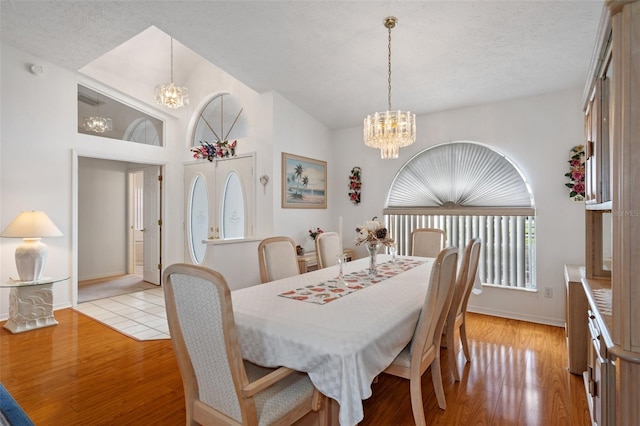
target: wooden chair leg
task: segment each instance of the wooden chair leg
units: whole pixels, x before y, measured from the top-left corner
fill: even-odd
[[[469,347],[467,339],[465,322],[464,319],[460,327],[460,337],[463,349],[464,354],[467,360],[467,361],[471,361]]]
[[[450,368],[453,374],[455,381],[460,381],[460,376],[458,367],[457,362],[457,354],[455,342],[455,327],[448,327],[446,337],[447,345],[447,349]]]
[[[329,426],[329,421],[330,401],[328,397],[322,395],[318,412],[317,422],[318,426]]]
[[[426,426],[426,421],[424,411],[423,401],[422,396],[422,384],[421,377],[410,379],[410,387],[411,403],[414,420],[416,426]]]
[[[440,357],[439,352],[435,358],[431,365],[431,369],[433,384],[437,399],[439,407],[444,410],[446,407],[446,400],[444,392],[442,379]]]

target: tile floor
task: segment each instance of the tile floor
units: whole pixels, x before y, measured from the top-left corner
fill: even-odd
[[[78,304],[75,310],[96,320],[128,336],[140,341],[147,340],[169,339],[170,337],[166,316],[163,289],[157,288],[108,298],[91,301]]]

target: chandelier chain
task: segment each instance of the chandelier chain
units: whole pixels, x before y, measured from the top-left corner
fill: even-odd
[[[388,110],[391,111],[391,30],[392,26],[388,26]]]
[[[172,83],[174,82],[173,69],[173,38],[171,38],[170,46],[171,48],[171,64],[170,75],[171,77],[170,82]]]

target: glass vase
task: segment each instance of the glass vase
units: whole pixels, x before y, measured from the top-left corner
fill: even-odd
[[[376,242],[366,242],[366,246],[369,256],[369,268],[368,273],[371,278],[377,275],[377,262],[376,264],[377,253],[380,243]]]
[[[338,280],[339,284],[344,284],[344,266],[346,261],[346,257],[342,254],[338,254],[337,256],[336,254],[336,264],[338,265],[339,271]]]

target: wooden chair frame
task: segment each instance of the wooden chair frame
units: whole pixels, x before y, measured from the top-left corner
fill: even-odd
[[[322,241],[329,238],[334,238],[338,240],[338,253],[335,255],[339,255],[341,249],[339,239],[339,234],[335,232],[324,232],[317,235],[315,241],[315,245],[317,262],[319,270],[320,269],[333,265],[337,262],[330,263],[328,259],[323,258],[321,249]]]
[[[258,246],[258,257],[261,282],[264,283],[271,281],[268,266],[266,262],[266,257],[265,252],[266,246],[273,243],[282,242],[288,242],[291,244],[294,256],[293,261],[296,265],[296,270],[300,273],[299,265],[298,264],[296,254],[296,244],[294,240],[289,237],[283,236],[276,236],[267,238],[261,241]]]
[[[455,332],[459,329],[464,354],[467,361],[471,360],[469,347],[466,332],[466,315],[467,307],[471,291],[473,287],[477,272],[481,246],[481,238],[472,238],[465,248],[462,259],[462,263],[458,273],[455,291],[452,303],[446,321],[444,336],[448,353],[449,365],[456,381],[460,381],[460,375],[456,359],[456,347]]]
[[[445,320],[452,301],[456,278],[456,271],[458,252],[457,248],[453,247],[442,250],[438,256],[433,267],[429,285],[438,287],[431,289],[432,294],[427,294],[423,308],[423,315],[430,315],[430,317],[425,317],[416,329],[412,342],[412,349],[409,367],[393,363],[383,371],[390,374],[410,380],[411,404],[415,422],[417,426],[426,426],[422,396],[422,374],[431,366],[432,381],[440,409],[446,409],[446,399],[444,393],[440,362],[440,343]],[[441,309],[437,312],[437,300],[441,301]]]
[[[254,396],[296,371],[285,367],[281,367],[253,382],[249,382],[241,352],[234,320],[230,291],[224,277],[218,272],[202,266],[187,264],[173,264],[165,270],[163,278],[167,314],[172,343],[176,356],[183,383],[186,407],[186,424],[190,426],[216,424],[214,425],[253,426],[258,425],[258,421]],[[212,407],[199,399],[199,389],[196,376],[178,320],[174,292],[171,282],[171,274],[181,274],[193,276],[210,282],[217,287],[220,298],[222,317],[222,325],[227,357],[236,393],[239,403],[243,421],[240,423]],[[328,399],[314,387],[313,396],[302,402],[275,423],[277,425],[290,425],[312,411],[318,412],[318,425],[328,425]]]
[[[436,257],[440,251],[440,250],[444,249],[446,242],[446,237],[445,233],[442,229],[436,228],[417,228],[412,231],[409,238],[409,256],[422,256],[425,254],[415,254],[414,245],[414,240],[417,235],[423,233],[434,234],[435,236],[439,236],[440,242],[439,246],[436,253],[433,253],[433,256],[425,256],[428,257]]]

